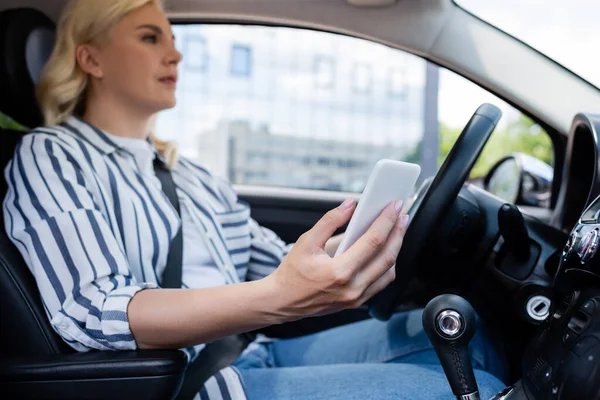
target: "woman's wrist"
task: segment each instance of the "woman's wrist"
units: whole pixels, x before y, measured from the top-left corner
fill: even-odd
[[[274,273],[258,281],[252,282],[257,284],[258,289],[260,292],[259,306],[266,317],[272,325],[288,322],[298,319],[298,317],[291,314],[290,312],[290,305],[288,302],[281,284],[277,281],[276,273]]]

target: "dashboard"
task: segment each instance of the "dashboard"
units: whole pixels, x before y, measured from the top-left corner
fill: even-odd
[[[516,386],[523,389],[513,398],[534,400],[545,399],[581,399],[600,400],[600,166],[599,150],[600,116],[582,113],[575,116],[571,130],[565,140],[566,150],[563,155],[557,155],[554,183],[553,209],[548,219],[542,220],[522,209],[525,228],[521,231],[503,228],[502,224],[493,225],[490,221],[500,220],[499,197],[494,205],[480,207],[488,213],[487,221],[491,232],[499,232],[500,240],[495,244],[494,255],[486,267],[490,284],[502,290],[494,292],[493,286],[483,285],[479,293],[490,292],[488,299],[493,306],[491,315],[506,321],[512,315],[517,315],[531,327],[531,335],[517,356],[521,366]],[[517,250],[528,246],[522,243],[529,243],[529,257],[517,259]],[[504,213],[503,217],[513,228],[521,223]],[[478,196],[479,204],[484,205],[483,196]]]
[[[600,197],[596,197],[581,215],[574,227],[560,256],[560,260],[554,282],[555,299],[550,318],[540,328],[525,354],[524,361],[523,387],[529,398],[536,399],[600,399],[600,254],[597,250],[600,246]]]
[[[562,252],[561,258],[554,284],[557,291],[562,292],[571,287],[575,287],[584,286],[592,284],[600,284],[600,271],[597,266],[600,262],[596,257],[597,251],[600,244],[600,197],[597,197],[583,213],[574,227]]]
[[[563,171],[559,171],[561,175],[555,182],[560,188],[552,221],[553,225],[563,230],[568,231],[575,225],[580,218],[582,212],[592,199],[600,195],[600,168],[598,147],[600,130],[600,115],[582,113],[575,116],[569,133]]]

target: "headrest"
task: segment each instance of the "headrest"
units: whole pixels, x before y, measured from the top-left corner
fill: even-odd
[[[41,71],[51,54],[54,43],[55,24],[45,15],[36,9],[25,8],[5,10],[0,13],[0,111],[22,124],[31,128],[41,125],[43,120],[39,107],[35,98],[35,86],[39,78]]]

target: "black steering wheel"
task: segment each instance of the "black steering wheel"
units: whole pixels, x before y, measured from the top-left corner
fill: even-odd
[[[371,299],[369,303],[369,311],[372,317],[381,320],[388,320],[392,314],[398,298],[415,275],[418,257],[431,235],[439,225],[446,213],[457,197],[471,170],[502,115],[501,109],[491,104],[482,104],[475,112],[463,130],[425,194],[416,201],[408,212],[412,220],[404,238],[404,242],[397,259],[396,266],[396,278],[394,282]]]

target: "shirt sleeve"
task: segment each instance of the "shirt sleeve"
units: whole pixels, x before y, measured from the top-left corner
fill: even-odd
[[[137,347],[130,329],[127,313],[128,304],[135,293],[145,288],[156,287],[153,283],[138,283],[132,275],[122,247],[115,237],[108,222],[94,198],[90,183],[92,178],[87,177],[82,167],[87,160],[78,159],[73,150],[59,139],[49,135],[33,133],[25,136],[17,148],[14,157],[5,170],[8,192],[4,202],[5,227],[8,235],[19,250],[36,280],[47,313],[55,330],[70,346],[79,351],[87,351],[91,349],[108,350],[131,350]]]
[[[293,244],[287,244],[276,234],[270,229],[261,226],[253,219],[249,219],[251,236],[250,257],[246,279],[248,281],[261,279],[272,273],[281,263],[293,246]]]
[[[260,226],[258,222],[250,217],[249,222],[251,243],[250,241],[250,256],[246,278],[247,281],[262,279],[274,271],[281,263],[293,246],[293,243],[287,244],[273,231],[265,227]],[[231,208],[241,205],[248,208],[248,205],[239,199],[238,196],[230,182],[221,178],[215,178],[219,192],[223,197],[226,203]]]

